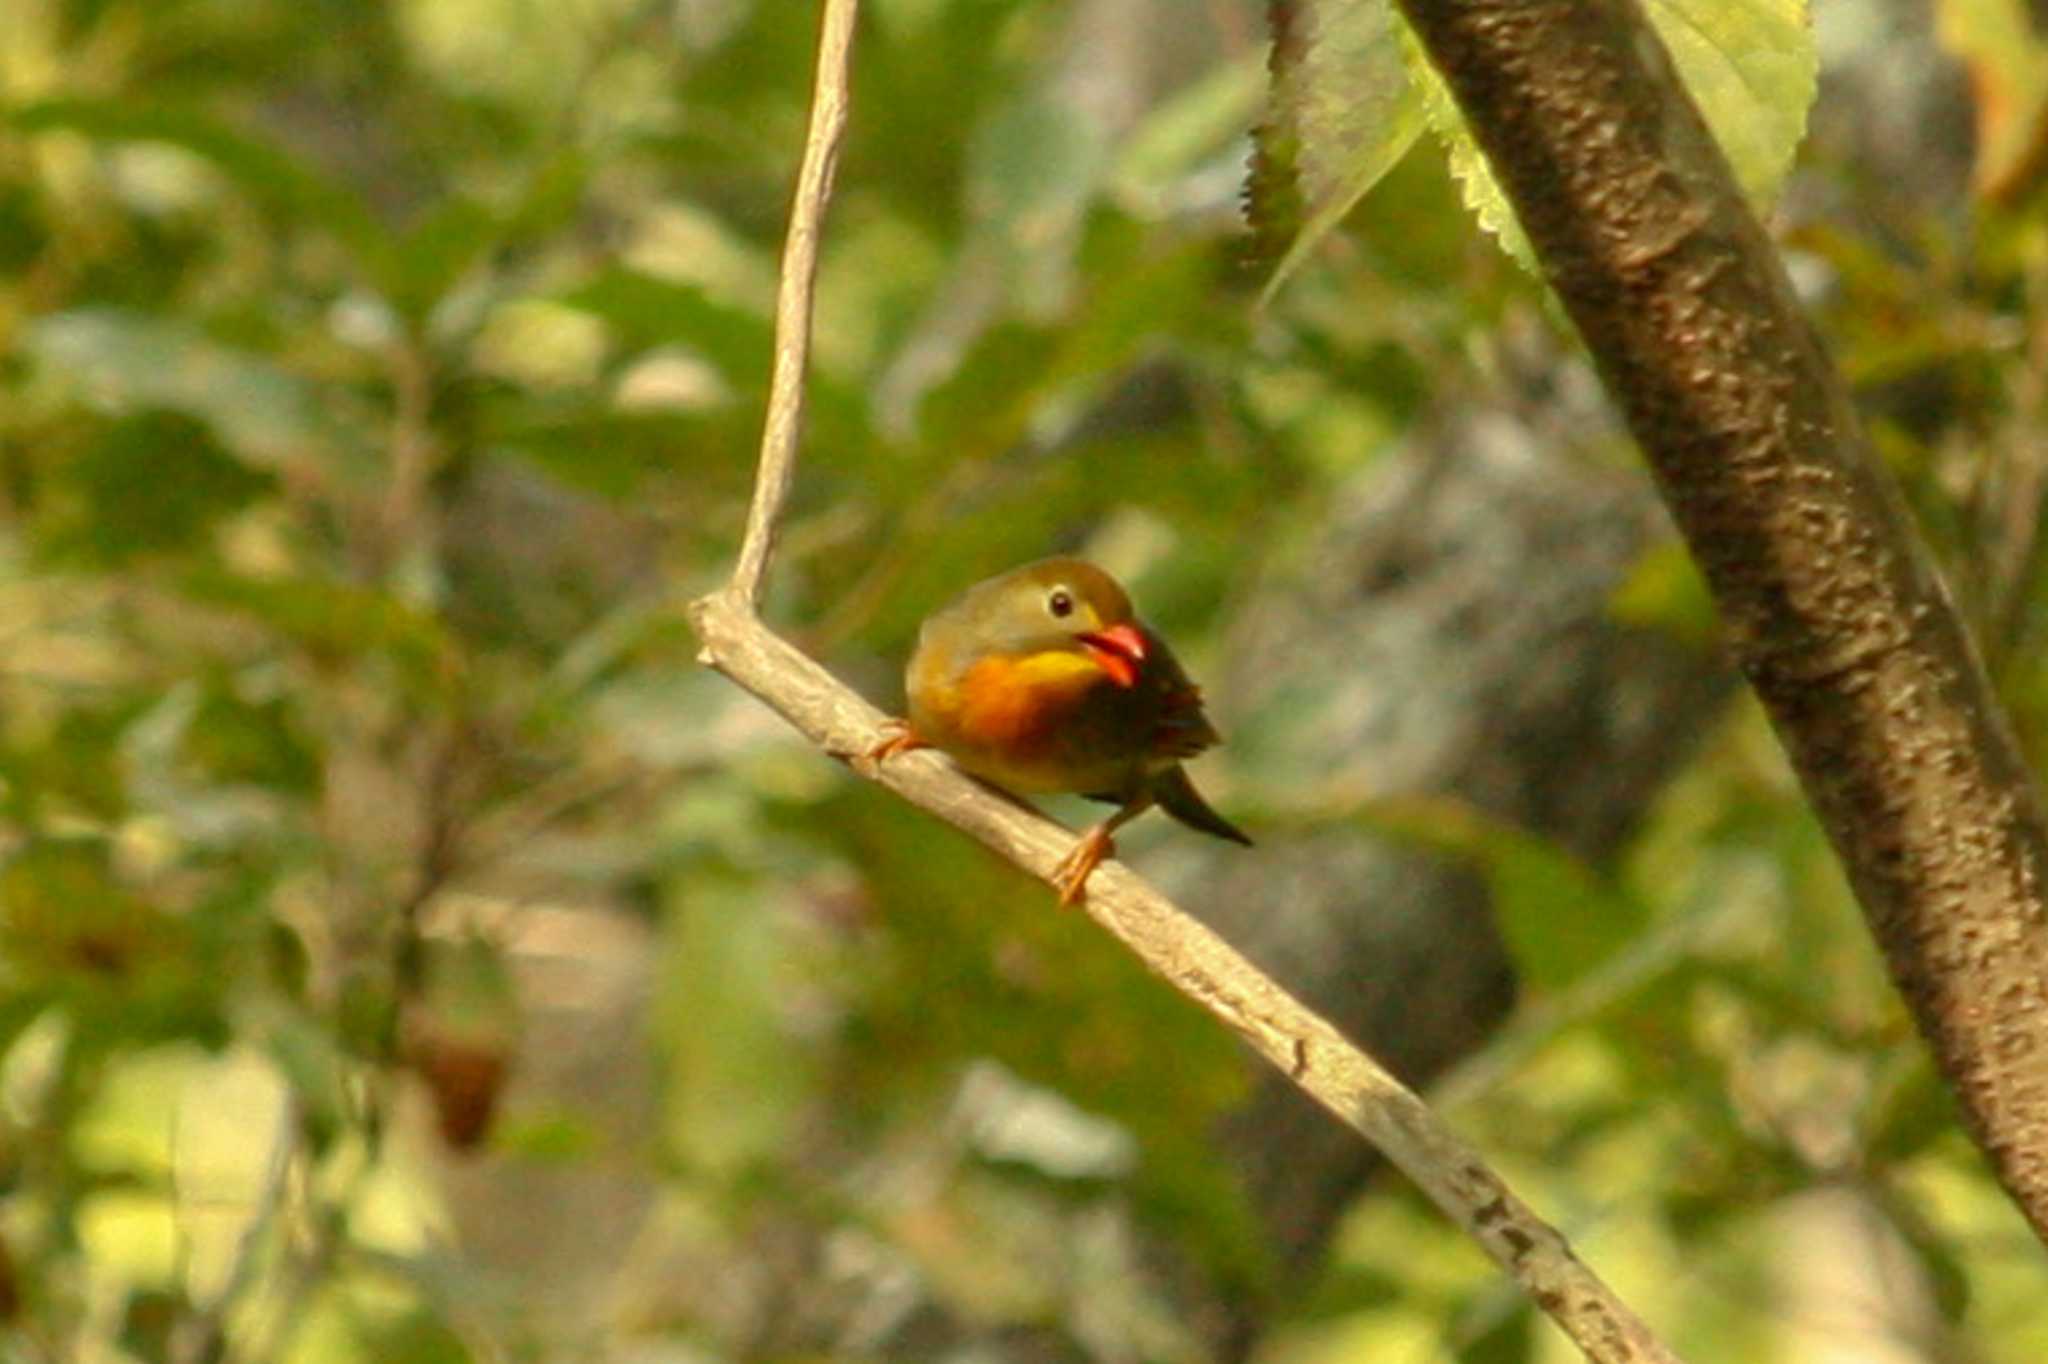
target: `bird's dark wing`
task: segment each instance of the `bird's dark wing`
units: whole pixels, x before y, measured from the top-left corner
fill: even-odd
[[[1168,647],[1154,635],[1150,637],[1151,652],[1148,682],[1155,694],[1156,715],[1149,751],[1154,756],[1179,760],[1192,757],[1219,742],[1220,736],[1204,713],[1201,691],[1188,676]]]

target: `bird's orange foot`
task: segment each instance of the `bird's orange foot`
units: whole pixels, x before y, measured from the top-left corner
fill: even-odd
[[[877,773],[882,763],[896,754],[916,749],[930,747],[929,743],[914,732],[907,720],[891,718],[883,723],[883,736],[877,743],[856,759],[856,765],[870,778]]]
[[[1090,875],[1101,862],[1115,853],[1115,843],[1106,827],[1098,825],[1083,833],[1074,846],[1055,868],[1051,880],[1058,893],[1058,903],[1063,908],[1070,907],[1083,900],[1085,883]]]

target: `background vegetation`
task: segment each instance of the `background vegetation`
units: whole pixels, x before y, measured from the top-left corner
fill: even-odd
[[[1225,1037],[1037,886],[829,765],[694,660],[676,605],[720,578],[737,540],[765,385],[772,272],[810,77],[811,14],[783,0],[9,0],[0,30],[0,1352],[26,1360],[1537,1359],[1565,1349],[1404,1189],[1332,1176],[1291,1220],[1274,1188],[1321,1166],[1322,1128],[1251,1122],[1261,1078]],[[1454,1117],[1690,1358],[2030,1362],[2048,1350],[2037,1247],[1964,1141],[1759,717],[1713,669],[1712,624],[1584,370],[1531,282],[1473,229],[1434,150],[1413,151],[1261,313],[1236,208],[1263,81],[1262,7],[1247,0],[872,0],[826,259],[808,457],[769,612],[887,705],[917,619],[963,583],[1056,548],[1113,566],[1203,679],[1232,742],[1201,777],[1265,846],[1212,850],[1159,821],[1124,841],[1131,859],[1258,940],[1283,981],[1320,959],[1364,992],[1405,927],[1396,891],[1475,886],[1486,918],[1430,931],[1434,957],[1505,962],[1467,995],[1428,991],[1353,1028],[1440,1087]],[[1788,254],[1973,621],[2031,751],[2048,742],[2041,547],[2048,251],[2038,180],[2048,53],[2023,3],[1825,6],[1820,104],[1778,216]],[[1576,697],[1615,733],[1661,736],[1657,762],[1588,764],[1486,718],[1518,695]],[[1671,678],[1654,705],[1584,680],[1562,588],[1591,594],[1632,675]],[[1414,693],[1466,717],[1412,722]]]

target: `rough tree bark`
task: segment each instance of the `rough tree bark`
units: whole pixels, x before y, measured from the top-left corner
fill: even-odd
[[[1861,435],[1841,380],[1796,301],[1782,267],[1658,40],[1633,0],[1400,0],[1404,11],[1457,98],[1649,463],[1726,619],[1733,655],[1763,701],[1843,864],[1900,989],[1999,1179],[2043,1239],[2048,1239],[2048,912],[2040,882],[2048,848],[2039,798],[1970,643],[1898,497]]]

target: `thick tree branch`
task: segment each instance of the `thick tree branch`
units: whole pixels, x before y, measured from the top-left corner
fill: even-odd
[[[1134,874],[1112,861],[1091,874],[1087,911],[1156,972],[1227,1024],[1311,1096],[1378,1147],[1469,1233],[1596,1362],[1676,1361],[1633,1312],[1408,1089],[1214,934]],[[688,608],[707,662],[778,711],[813,742],[1042,879],[1048,879],[1074,837],[1068,830],[974,782],[930,752],[905,754],[879,767],[862,759],[881,739],[884,716],[762,623],[755,610],[781,506],[793,472],[818,232],[846,110],[847,64],[856,0],[827,0],[816,101],[786,249],[778,323],[776,367],[755,501],[733,580]]]
[[[1652,468],[1725,616],[1736,658],[1764,702],[1843,863],[1896,980],[1998,1176],[2043,1239],[2048,1239],[2048,916],[2041,879],[2048,853],[2039,797],[1968,639],[1897,494],[1861,435],[1843,383],[1796,301],[1780,263],[1634,0],[1399,0],[1453,91]]]

